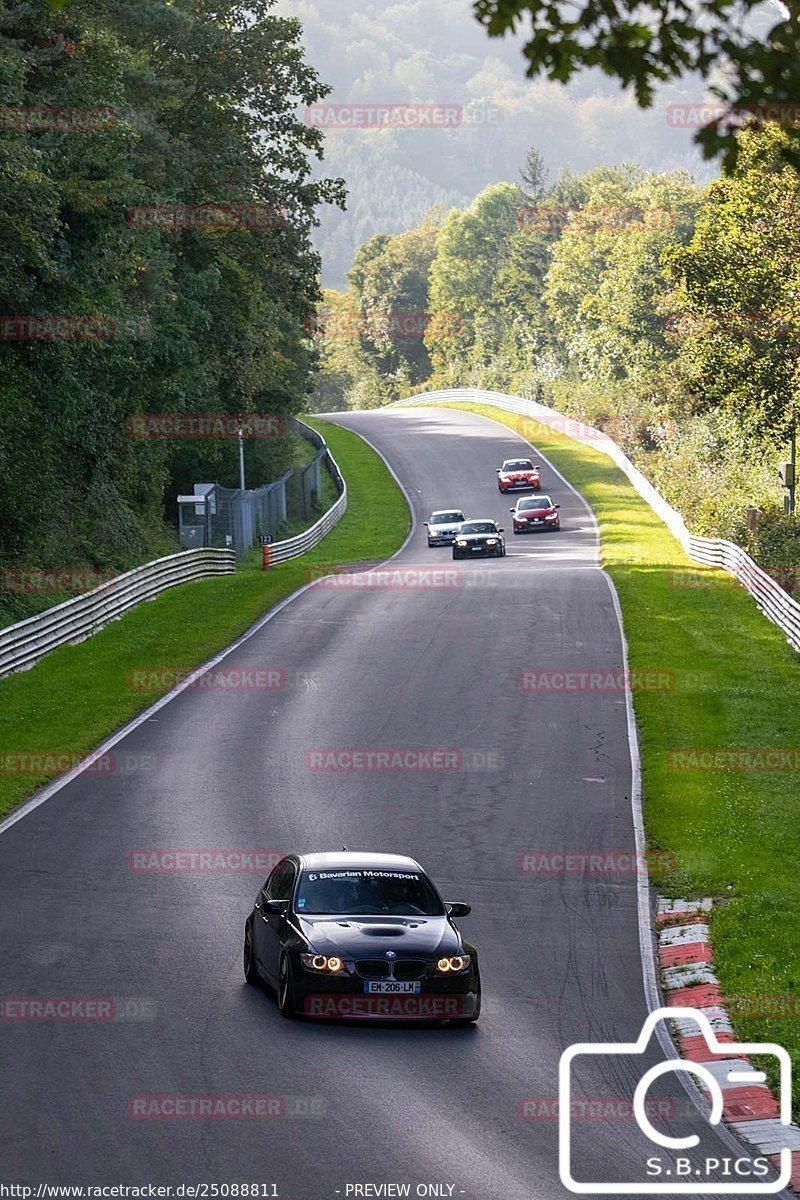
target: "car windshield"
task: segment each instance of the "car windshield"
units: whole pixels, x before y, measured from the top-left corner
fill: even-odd
[[[552,507],[552,503],[549,497],[541,497],[539,498],[527,500],[522,504],[518,506],[518,512],[524,512],[548,509]]]
[[[508,471],[513,471],[532,470],[533,468],[530,460],[507,460],[503,466],[503,470]]]
[[[458,532],[462,534],[487,533],[496,533],[497,529],[493,522],[489,521],[470,521],[462,524]]]
[[[445,511],[432,513],[429,524],[441,524],[462,522],[465,519],[462,511]]]
[[[419,872],[378,869],[353,869],[336,871],[307,871],[302,874],[297,893],[296,906],[297,912],[321,915],[357,915],[444,916],[444,906],[429,880]]]

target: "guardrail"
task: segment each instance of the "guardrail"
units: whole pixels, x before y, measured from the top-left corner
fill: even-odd
[[[229,549],[205,548],[185,551],[144,564],[116,577],[85,593],[67,600],[43,612],[0,630],[0,677],[33,665],[48,653],[58,647],[83,641],[136,605],[153,598],[168,588],[191,581],[235,572],[235,554]]]
[[[660,494],[608,435],[535,401],[486,390],[469,388],[420,393],[397,402],[391,406],[430,405],[446,402],[479,403],[527,417],[584,444],[589,445],[612,459],[680,543],[690,559],[704,565],[717,567],[731,573],[755,600],[761,612],[783,631],[792,647],[800,651],[800,605],[768,573],[758,566],[742,548],[728,540],[696,536],[689,531],[682,516]]]
[[[112,579],[93,589],[0,631],[0,677],[32,666],[48,653],[61,646],[81,642],[133,607],[169,588],[185,582],[234,572],[237,565],[233,549],[208,547],[188,550],[145,564]],[[278,563],[298,556],[315,547],[339,521],[347,506],[346,483],[325,441],[317,431],[295,419],[292,425],[325,453],[322,461],[340,494],[329,510],[307,530],[300,534],[269,546],[271,563]]]
[[[347,491],[345,481],[326,443],[319,433],[297,419],[293,424],[300,427],[304,436],[325,451],[323,463],[340,494],[337,500],[316,523],[299,535],[269,545],[270,563],[278,563],[298,556],[315,547],[339,521],[347,508]]]

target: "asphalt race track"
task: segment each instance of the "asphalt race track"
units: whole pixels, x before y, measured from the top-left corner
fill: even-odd
[[[9,950],[0,970],[3,997],[114,998],[113,1020],[0,1020],[0,1177],[4,1182],[74,1184],[272,1184],[280,1197],[315,1200],[355,1194],[352,1184],[446,1184],[440,1194],[484,1200],[547,1200],[568,1195],[558,1176],[557,1072],[560,1053],[575,1041],[633,1041],[646,1015],[638,932],[635,869],[567,870],[541,854],[634,854],[630,761],[624,691],[525,692],[521,671],[560,672],[622,668],[622,645],[609,582],[599,568],[593,516],[542,458],[543,490],[561,504],[562,533],[512,537],[509,499],[497,492],[495,470],[502,459],[525,451],[520,439],[489,420],[454,411],[405,409],[332,418],[364,434],[381,451],[406,487],[419,523],[435,508],[461,506],[472,516],[501,518],[509,539],[506,559],[453,563],[448,548],[428,550],[421,523],[391,565],[406,572],[390,586],[364,586],[358,575],[305,590],[224,661],[225,668],[274,668],[286,674],[278,690],[184,691],[115,746],[117,770],[79,776],[0,835],[0,937]],[[146,872],[135,867],[142,849],[336,849],[409,852],[428,869],[448,900],[468,900],[474,911],[460,925],[480,951],[486,1008],[476,1029],[282,1020],[270,993],[245,986],[241,966],[242,926],[264,876],[258,872]],[[583,1180],[637,1179],[651,1148],[632,1120],[607,1116],[576,1121],[575,1174]],[[307,769],[310,749],[455,748],[461,767],[446,771],[322,771]],[[155,1096],[267,1096],[279,1098],[272,1118],[137,1118],[133,1100]],[[702,1136],[691,1157],[731,1155],[673,1080],[654,1088],[668,1132]],[[643,1065],[617,1060],[582,1068],[577,1094],[614,1103],[630,1096]],[[444,568],[432,581],[413,568]]]

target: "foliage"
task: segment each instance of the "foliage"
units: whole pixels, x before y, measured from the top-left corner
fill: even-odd
[[[298,23],[272,14],[272,0],[243,4],[230,0],[127,0],[110,7],[95,0],[74,0],[59,8],[38,0],[18,7],[0,0],[0,77],[3,103],[14,110],[60,107],[107,111],[93,131],[6,130],[0,136],[0,316],[54,315],[103,317],[113,336],[78,340],[27,341],[0,339],[0,562],[55,566],[88,563],[101,568],[121,568],[146,556],[163,541],[162,492],[174,490],[173,441],[132,438],[125,423],[137,413],[249,412],[292,413],[303,405],[314,357],[302,323],[316,306],[318,260],[309,243],[318,205],[341,198],[338,183],[310,181],[311,159],[321,154],[322,135],[296,118],[295,108],[322,98],[327,90],[302,59]],[[263,228],[243,220],[204,227],[138,228],[128,215],[136,205],[243,205],[268,216]],[[235,463],[235,442],[197,447],[197,467],[215,478]]]
[[[564,84],[581,70],[598,69],[631,89],[640,108],[651,107],[659,84],[698,75],[709,83],[709,91],[721,110],[701,127],[696,138],[707,158],[724,150],[726,167],[734,166],[739,146],[735,132],[750,113],[760,120],[765,111],[783,105],[790,114],[791,136],[782,149],[787,160],[800,168],[800,136],[796,113],[800,73],[800,19],[794,6],[780,6],[780,19],[769,27],[757,0],[620,0],[611,6],[587,0],[581,5],[564,7],[547,0],[474,0],[474,14],[494,38],[515,30],[521,21],[530,21],[531,30],[523,49],[529,76],[541,75]],[[739,111],[731,115],[730,105]]]

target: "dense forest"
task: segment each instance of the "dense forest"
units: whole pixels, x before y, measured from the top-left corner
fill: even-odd
[[[471,0],[326,0],[278,0],[279,11],[299,17],[308,58],[331,86],[331,101],[346,103],[393,102],[434,102],[458,104],[463,113],[458,125],[442,129],[326,129],[326,169],[348,181],[348,209],[324,209],[315,242],[322,255],[324,285],[340,289],[357,247],[375,233],[398,233],[421,220],[432,206],[465,207],[484,186],[509,176],[534,143],[554,177],[563,168],[582,173],[605,162],[637,161],[650,170],[688,169],[705,181],[717,173],[718,164],[704,161],[689,130],[669,121],[669,105],[703,98],[703,83],[693,75],[657,89],[653,107],[647,112],[600,71],[589,71],[566,86],[546,79],[526,80],[521,52],[524,33],[493,40],[473,17]]]
[[[111,6],[92,0],[35,0],[19,5],[0,0],[0,382],[0,564],[117,569],[151,556],[165,544],[163,497],[191,487],[192,478],[236,482],[236,441],[131,437],[137,413],[293,413],[304,407],[315,357],[306,326],[318,298],[319,260],[310,243],[318,205],[341,200],[341,184],[311,178],[311,163],[321,155],[322,134],[302,121],[302,110],[328,91],[305,61],[298,22],[274,15],[272,0],[123,0]],[[284,450],[280,439],[247,442],[249,477],[258,483],[273,477]]]
[[[786,456],[800,357],[800,179],[784,157],[788,133],[775,125],[754,125],[741,134],[738,164],[725,178],[700,187],[687,172],[650,173],[632,165],[598,168],[583,174],[564,172],[551,183],[539,152],[530,152],[519,183],[496,183],[482,190],[468,207],[429,212],[416,228],[397,235],[377,234],[358,247],[344,292],[327,290],[315,330],[325,363],[313,401],[317,408],[372,407],[428,387],[474,386],[504,390],[542,401],[609,431],[686,519],[692,531],[733,538],[796,590],[800,549],[796,520],[785,516],[778,466]],[[748,506],[762,509],[757,532],[747,526]]]

